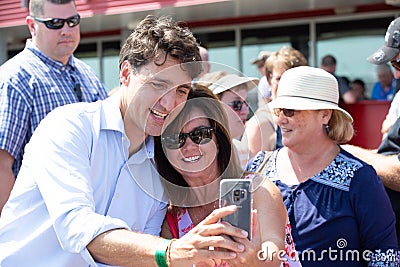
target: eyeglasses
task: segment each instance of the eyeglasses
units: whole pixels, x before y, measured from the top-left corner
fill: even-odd
[[[205,144],[211,141],[212,139],[212,134],[214,133],[215,129],[216,128],[211,127],[207,127],[201,126],[203,127],[198,127],[191,131],[192,132],[168,135],[162,136],[162,141],[166,146],[169,149],[178,149],[184,146],[186,142],[187,137],[188,137],[196,144]]]
[[[391,64],[396,70],[400,71],[400,58],[396,59],[391,61]]]
[[[231,106],[233,110],[237,111],[241,111],[244,104],[247,108],[248,107],[248,103],[244,101],[239,100],[235,100],[232,102],[227,104]]]
[[[278,118],[281,112],[282,111],[285,117],[290,117],[294,116],[296,110],[292,109],[276,108],[275,110],[274,108],[274,113]]]
[[[76,15],[69,17],[65,19],[57,18],[47,18],[45,19],[41,18],[33,17],[33,19],[39,22],[44,23],[47,28],[49,29],[56,30],[63,28],[65,21],[70,28],[77,26],[80,22],[80,16],[81,15],[77,14]]]

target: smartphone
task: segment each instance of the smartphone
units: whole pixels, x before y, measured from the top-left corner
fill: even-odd
[[[251,222],[252,200],[252,181],[248,179],[223,179],[220,183],[220,198],[219,202],[221,207],[232,205],[238,206],[236,212],[221,219],[221,221],[227,221],[232,225],[248,232],[249,234],[249,239],[251,239]]]

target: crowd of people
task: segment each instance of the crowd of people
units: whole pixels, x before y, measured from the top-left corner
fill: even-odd
[[[258,78],[222,71],[213,71],[205,48],[188,28],[168,17],[145,16],[121,46],[119,64],[120,86],[109,93],[91,68],[73,55],[80,41],[80,17],[74,0],[31,0],[26,21],[31,34],[23,51],[0,66],[0,262],[0,266],[157,266],[161,267],[222,266],[278,266],[282,267],[319,266],[400,266],[400,102],[400,94],[395,92],[395,81],[400,78],[400,18],[393,21],[387,29],[385,44],[367,60],[377,66],[377,79],[370,99],[391,100],[391,107],[382,125],[383,140],[377,151],[347,144],[354,135],[353,117],[338,104],[342,102],[350,104],[367,99],[365,83],[359,79],[351,81],[336,74],[336,58],[332,55],[323,56],[319,67],[310,67],[306,58],[299,50],[286,46],[276,51],[261,51],[253,63],[262,75]],[[238,178],[251,181],[252,210],[248,214],[252,228],[247,231],[220,219],[237,214],[238,205],[221,206],[219,186],[222,180]],[[258,108],[252,117],[246,95],[254,88],[259,88]],[[243,195],[232,192],[232,199],[240,199]]]

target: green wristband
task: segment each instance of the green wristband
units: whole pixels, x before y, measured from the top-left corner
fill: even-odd
[[[171,240],[165,239],[157,246],[155,253],[155,259],[158,266],[159,267],[168,267],[166,259],[166,250]]]

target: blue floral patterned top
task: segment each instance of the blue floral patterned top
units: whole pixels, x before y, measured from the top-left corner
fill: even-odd
[[[305,267],[312,266],[353,266],[368,266],[369,252],[380,248],[380,253],[391,248],[397,248],[397,242],[395,228],[395,217],[389,200],[380,179],[373,168],[342,149],[336,158],[322,171],[304,182],[297,185],[288,185],[282,182],[277,175],[276,164],[276,158],[279,150],[275,150],[269,159],[264,174],[277,185],[282,194],[292,228],[292,233],[296,248],[299,253],[300,260]],[[266,152],[259,152],[254,158],[248,170],[255,171],[264,158]],[[390,262],[399,264],[398,258]],[[388,265],[382,266],[400,266],[400,265]]]

